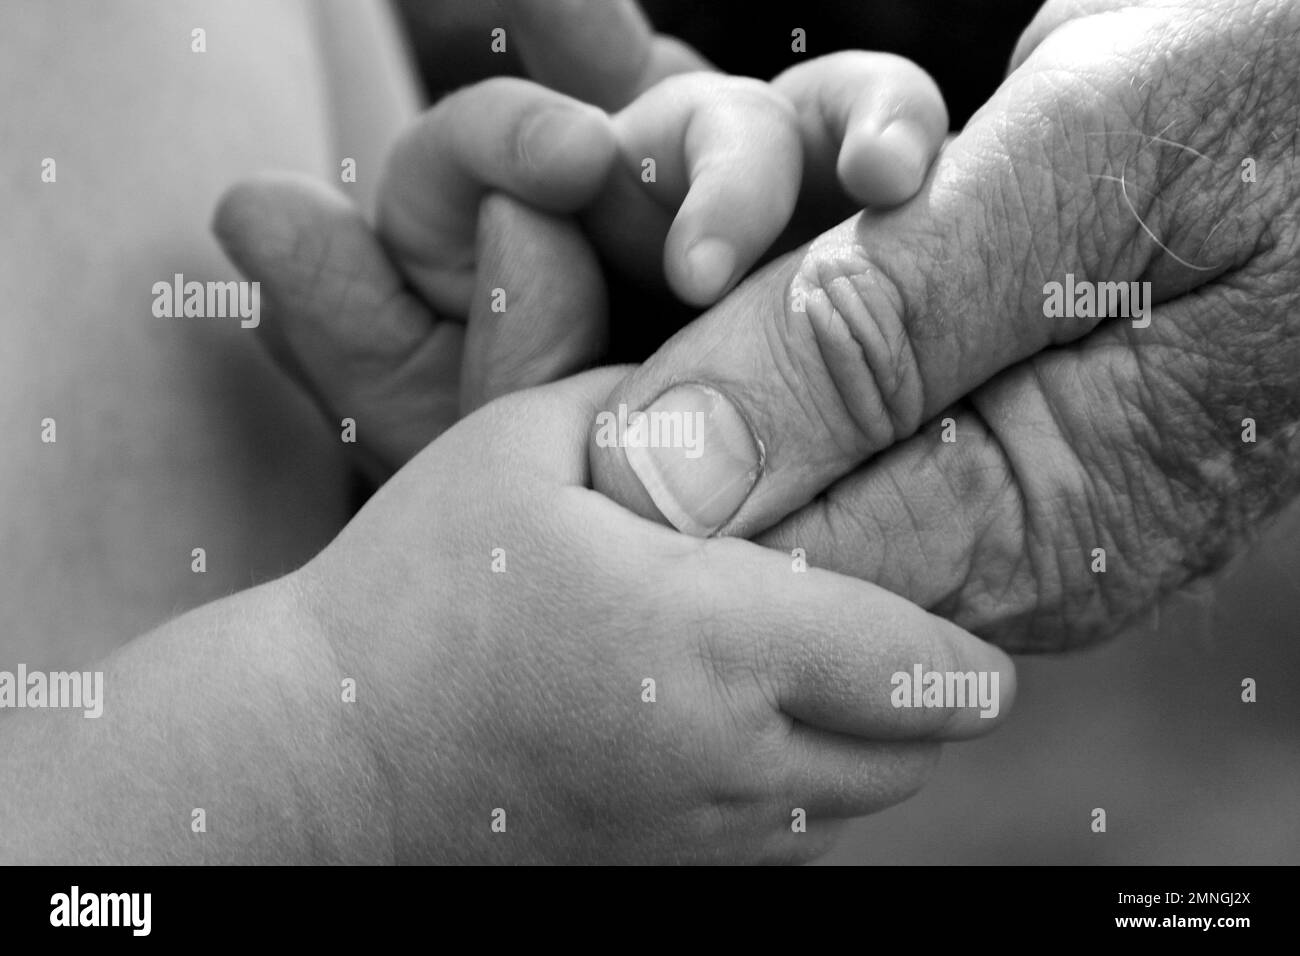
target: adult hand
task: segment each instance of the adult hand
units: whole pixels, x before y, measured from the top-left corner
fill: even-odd
[[[1210,4],[1049,3],[1022,42],[1011,77],[942,155],[922,196],[897,212],[861,215],[758,273],[629,376],[603,407],[706,413],[703,451],[611,447],[600,419],[590,433],[594,486],[634,510],[698,533],[738,534],[786,550],[801,546],[813,563],[877,582],[1011,648],[1057,649],[1108,634],[1170,590],[1222,563],[1297,490],[1300,341],[1292,324],[1300,295],[1300,191],[1294,133],[1300,126],[1300,10],[1285,0],[1257,3],[1220,0]],[[1136,318],[1054,317],[1046,306],[1048,283],[1149,282],[1154,309]],[[1256,423],[1258,441],[1242,441],[1247,417]]]

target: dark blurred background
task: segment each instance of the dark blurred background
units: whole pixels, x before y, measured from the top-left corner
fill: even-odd
[[[724,71],[766,79],[802,60],[842,49],[882,50],[908,56],[930,72],[939,83],[948,102],[954,128],[959,128],[1001,81],[1017,38],[1041,4],[1035,0],[803,0],[797,3],[755,3],[750,0],[643,0],[642,4],[656,29],[690,43]],[[427,88],[435,94],[488,76],[519,71],[513,56],[491,56],[484,41],[483,25],[500,22],[488,0],[456,0],[450,4],[418,0],[398,0],[397,6],[406,23]],[[791,31],[798,26],[807,32],[807,54],[791,52]]]
[[[1020,32],[1028,25],[1039,4],[1033,0],[879,0],[809,0],[797,3],[756,3],[738,0],[643,0],[642,5],[656,29],[685,41],[726,72],[768,79],[792,65],[841,49],[881,50],[909,57],[929,71],[944,92],[954,130],[959,128],[1000,83]],[[505,55],[492,54],[483,37],[506,20],[492,0],[397,0],[430,99],[488,76],[523,74],[509,43]],[[662,290],[622,280],[610,284],[611,328],[608,362],[640,362],[695,315]],[[793,53],[790,32],[798,26],[806,31],[807,53]]]
[[[1020,693],[1010,725],[989,739],[948,748],[938,780],[906,804],[859,822],[829,863],[1001,863],[1220,864],[1300,863],[1300,586],[1300,514],[1300,507],[1286,514],[1256,548],[1214,584],[1171,600],[1144,625],[1094,650],[1064,656],[1020,658]],[[885,50],[910,57],[934,75],[947,98],[954,128],[959,128],[1000,83],[1016,40],[1040,4],[1034,0],[808,0],[795,4],[757,4],[744,0],[644,0],[655,27],[691,43],[724,71],[768,78],[802,58],[790,50],[790,30],[806,29],[809,57],[847,48]],[[407,0],[401,4],[431,93],[504,71],[501,59],[485,55],[484,8],[478,1],[445,5]],[[647,329],[645,296],[615,296],[613,313],[624,328]],[[623,337],[620,358],[635,358],[656,341]],[[654,302],[649,309],[672,325],[689,317],[665,302]],[[1241,702],[1241,680],[1252,676],[1259,684],[1257,704]],[[1107,809],[1108,832],[1091,832],[1092,809]]]
[[[920,64],[937,80],[947,100],[954,128],[959,128],[1000,83],[1017,38],[1041,4],[1035,0],[810,0],[806,2],[759,4],[737,0],[683,3],[678,0],[647,0],[642,4],[658,30],[682,38],[705,54],[722,70],[766,79],[805,58],[845,49],[881,50],[905,56]],[[796,26],[807,30],[808,50],[806,56],[791,53],[790,33]]]

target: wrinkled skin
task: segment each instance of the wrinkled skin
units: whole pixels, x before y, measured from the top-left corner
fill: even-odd
[[[871,579],[1011,649],[1053,651],[1113,634],[1162,595],[1223,564],[1298,490],[1295,426],[1300,396],[1300,338],[1291,332],[1300,288],[1300,220],[1295,138],[1300,122],[1300,10],[1288,2],[1149,3],[1135,8],[1092,0],[1048,4],[1022,40],[1008,81],[949,146],[921,199],[888,216],[863,215],[765,268],[672,341],[614,392],[606,405],[649,400],[674,379],[720,381],[745,409],[769,452],[769,469],[728,530],[783,549],[804,547],[812,563]],[[282,320],[335,328],[364,325],[365,277],[319,243],[240,260],[255,278],[280,279]],[[1098,281],[1151,280],[1157,304],[1149,327],[1044,318],[1042,285],[1068,273]],[[656,515],[616,452],[592,448],[595,487],[642,514]],[[316,337],[311,348],[329,351],[330,375],[315,376],[324,401],[389,359],[350,364],[347,336]],[[294,275],[347,283],[351,305],[294,305]],[[383,452],[392,468],[446,425],[431,417],[412,423]],[[793,286],[821,295],[822,306],[802,316],[787,309]],[[560,288],[530,308],[563,310],[587,291]],[[406,364],[401,393],[412,404],[431,387]],[[959,441],[943,445],[935,421],[951,413]],[[298,208],[293,225],[304,236],[317,224],[313,210]],[[1107,574],[1089,570],[1093,547],[1107,550]],[[1259,423],[1257,444],[1240,440],[1246,416]],[[1241,161],[1254,158],[1257,182],[1243,182]]]
[[[881,583],[1012,649],[1050,651],[1112,634],[1157,597],[1224,563],[1261,522],[1295,495],[1300,339],[1290,331],[1300,290],[1295,130],[1300,119],[1300,15],[1291,4],[1222,3],[1194,14],[1180,4],[1067,19],[1050,5],[1024,39],[1010,80],[950,145],[925,195],[896,215],[854,219],[768,269],[668,344],[612,396],[605,407],[641,407],[675,380],[722,384],[744,409],[767,448],[767,472],[727,529],[786,550],[803,546],[812,562]],[[1157,304],[1150,326],[1043,317],[1043,285],[1068,273],[1098,281],[1151,280]],[[592,444],[595,487],[649,516],[657,515],[617,451]],[[937,426],[898,444],[927,420],[952,414],[958,442],[942,444]],[[1246,416],[1262,424],[1258,444],[1240,440]],[[1095,546],[1107,551],[1107,574],[1089,569]],[[793,289],[810,296],[806,313],[792,311]],[[1244,157],[1255,159],[1257,182],[1241,180]]]
[[[1065,6],[1049,5],[1022,45],[1013,77],[957,139],[936,178],[957,194],[948,198],[956,233],[853,250],[896,281],[903,314],[872,318],[879,328],[905,330],[909,340],[940,339],[866,358],[875,367],[930,354],[937,381],[971,363],[1077,338],[1081,321],[1054,323],[1042,316],[1042,284],[1071,272],[1097,280],[1151,280],[1158,303],[1148,329],[1110,320],[1062,349],[1042,351],[977,389],[956,407],[957,445],[943,445],[934,427],[845,478],[759,539],[776,547],[805,546],[819,563],[881,583],[1010,648],[1047,651],[1110,635],[1159,596],[1221,565],[1297,491],[1300,399],[1300,180],[1295,147],[1300,120],[1300,12],[1293,3],[1231,3],[1124,10],[1061,23]],[[895,418],[916,420],[902,389],[883,398]],[[1107,549],[1107,574],[1090,571],[1092,548]],[[1240,439],[1246,416],[1260,425],[1256,445]],[[1258,182],[1243,182],[1241,161],[1254,157]],[[834,408],[837,396],[826,392],[811,399],[816,409]],[[1132,207],[1112,178],[1123,173]]]

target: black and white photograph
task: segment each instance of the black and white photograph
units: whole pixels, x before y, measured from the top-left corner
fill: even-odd
[[[166,907],[115,878],[148,887],[153,867],[449,865],[783,865],[1124,868],[1086,917],[1117,936],[1160,925],[1230,935],[1252,927],[1248,872],[1300,862],[1300,3],[1281,0],[0,0],[0,568],[0,863],[71,868],[23,922],[146,937]],[[1162,882],[1152,902],[1142,870],[1215,867]]]

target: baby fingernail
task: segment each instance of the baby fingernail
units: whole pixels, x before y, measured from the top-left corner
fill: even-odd
[[[735,405],[723,393],[704,385],[689,384],[672,387],[652,403],[646,411],[627,414],[627,426],[622,435],[627,461],[658,509],[679,530],[702,538],[713,534],[731,518],[745,501],[762,471],[764,449]]]
[[[600,124],[600,115],[597,111],[567,106],[551,108],[532,119],[524,139],[526,153],[536,164],[544,167],[555,161],[571,157],[585,149],[599,131],[595,128]]]
[[[895,157],[903,171],[911,175],[918,184],[923,180],[929,164],[931,149],[929,137],[920,125],[908,119],[898,119],[886,126],[879,135],[881,141]]]
[[[686,262],[693,287],[701,296],[712,299],[721,294],[728,284],[736,267],[736,254],[732,245],[720,239],[706,238],[695,243],[686,254]]]

